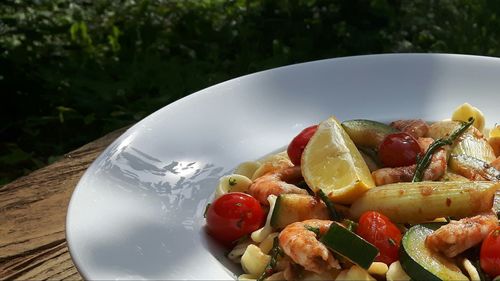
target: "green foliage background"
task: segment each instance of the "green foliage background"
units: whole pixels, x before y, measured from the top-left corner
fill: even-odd
[[[135,122],[167,104],[204,87],[238,76],[273,67],[312,60],[353,55],[394,52],[444,52],[499,56],[500,24],[500,0],[417,0],[413,1],[379,0],[246,0],[221,1],[196,0],[3,0],[0,4],[0,90],[2,94],[0,133],[0,185],[55,160],[63,154],[112,130]]]

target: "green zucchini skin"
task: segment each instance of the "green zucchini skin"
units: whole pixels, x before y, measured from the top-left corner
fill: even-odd
[[[319,239],[329,249],[341,255],[356,264],[365,269],[368,269],[377,256],[379,252],[377,248],[359,236],[334,221],[330,226],[329,230]]]
[[[466,276],[461,273],[458,267],[439,254],[434,253],[425,246],[425,240],[428,235],[432,234],[435,229],[439,228],[440,224],[432,223],[434,224],[422,224],[411,227],[404,235],[401,242],[400,253],[400,262],[403,269],[411,278],[413,280],[429,280],[433,281],[446,280],[469,280]]]
[[[377,150],[384,139],[388,135],[399,131],[393,128],[386,124],[371,120],[361,119],[355,119],[342,122],[342,126],[345,130],[356,146],[361,146],[366,147]]]

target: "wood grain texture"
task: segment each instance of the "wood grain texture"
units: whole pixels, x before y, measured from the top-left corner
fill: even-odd
[[[122,128],[65,155],[63,159],[4,186],[0,188],[0,280],[82,280],[70,257],[65,237],[65,224],[66,214],[70,197],[79,179],[87,168],[108,145],[127,129]]]

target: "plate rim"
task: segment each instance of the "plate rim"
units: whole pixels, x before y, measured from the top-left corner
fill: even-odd
[[[162,111],[167,111],[179,106],[184,103],[188,103],[202,96],[210,94],[210,90],[242,79],[246,79],[251,76],[263,75],[267,73],[300,67],[307,64],[332,63],[343,60],[360,60],[368,58],[401,57],[429,57],[450,58],[482,60],[488,61],[491,60],[500,63],[500,58],[496,57],[470,54],[438,53],[382,53],[380,54],[372,54],[348,56],[320,59],[281,66],[251,73],[229,79],[196,91],[159,108],[130,127],[107,146],[99,154],[85,170],[85,171],[79,179],[73,190],[67,207],[65,223],[65,236],[70,256],[75,267],[84,279],[90,279],[88,273],[82,266],[82,262],[75,251],[72,243],[76,243],[70,233],[70,226],[74,222],[70,213],[73,212],[75,202],[77,194],[83,187],[92,170],[100,162],[105,158],[106,154],[112,147],[121,143],[126,138],[135,132],[140,130],[140,126],[149,120],[154,118]]]

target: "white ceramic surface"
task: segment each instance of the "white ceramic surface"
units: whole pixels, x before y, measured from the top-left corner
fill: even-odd
[[[219,177],[230,172],[240,162],[258,158],[287,144],[293,136],[305,127],[335,114],[339,119],[364,118],[386,121],[403,117],[408,118],[417,117],[432,120],[448,118],[455,107],[464,102],[472,103],[483,111],[490,126],[500,121],[500,59],[474,56],[415,54],[394,54],[342,58],[305,63],[266,71],[234,79],[200,91],[165,107],[141,121],[114,142],[90,167],[80,181],[71,199],[67,219],[67,237],[72,257],[83,278],[104,280],[117,279],[222,280],[235,278],[234,271],[238,270],[223,258],[224,251],[203,233],[203,212],[213,193]]]

